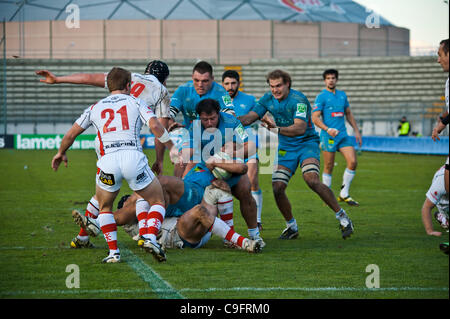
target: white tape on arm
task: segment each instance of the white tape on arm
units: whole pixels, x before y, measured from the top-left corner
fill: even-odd
[[[166,129],[164,129],[164,133],[157,139],[162,143],[166,143],[170,141],[171,140],[169,135]]]

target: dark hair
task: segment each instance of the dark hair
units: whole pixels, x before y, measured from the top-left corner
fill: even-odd
[[[440,44],[441,45],[443,46],[443,50],[445,54],[448,54],[449,52],[449,39],[445,39],[441,41]]]
[[[240,79],[240,77],[238,72],[234,70],[226,70],[222,75],[222,83],[226,77],[227,79],[227,77],[236,79],[239,83]]]
[[[196,106],[196,111],[199,116],[202,113],[211,114],[215,112],[215,113],[219,113],[220,111],[220,105],[218,101],[214,99],[204,99],[199,102]]]
[[[196,71],[201,74],[203,74],[209,72],[212,77],[213,74],[213,70],[212,65],[205,61],[199,61],[194,67],[192,73],[193,73]]]
[[[169,69],[166,63],[162,61],[158,60],[154,60],[149,63],[148,64],[145,70],[144,74],[150,74],[155,76],[162,85],[169,75]]]
[[[282,78],[284,84],[289,83],[289,88],[291,88],[292,81],[290,76],[289,73],[286,72],[282,70],[276,69],[278,70],[274,70],[268,73],[266,77],[266,81],[269,85],[269,80],[272,80]]]
[[[118,90],[123,90],[126,88],[127,84],[131,83],[131,72],[122,68],[117,67],[113,67],[110,71],[107,76],[107,85],[110,92]]]
[[[339,76],[339,72],[335,69],[328,69],[324,71],[322,77],[323,75],[323,79],[325,80],[327,75],[332,75],[334,74],[337,80]]]

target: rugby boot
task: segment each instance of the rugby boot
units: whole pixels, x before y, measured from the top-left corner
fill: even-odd
[[[73,248],[77,249],[80,248],[95,248],[95,247],[89,240],[89,239],[85,241],[80,240],[78,237],[74,237],[76,238],[73,238],[70,244],[70,247]]]
[[[352,235],[354,231],[354,229],[352,221],[351,221],[348,217],[341,220],[340,223],[339,227],[342,233],[342,237],[344,240]]]
[[[346,202],[348,205],[353,206],[359,206],[359,203],[356,201],[351,197],[350,196],[344,197],[339,196],[338,199],[339,202]]]
[[[82,214],[77,210],[73,210],[72,212],[72,216],[75,223],[82,228],[87,232],[89,236],[95,237],[102,232],[98,224],[97,220],[90,217],[88,217]]]
[[[105,257],[102,261],[102,263],[119,263],[120,261],[120,253],[109,254],[106,258]]]
[[[299,235],[298,229],[297,231],[292,229],[293,228],[289,227],[285,229],[284,229],[282,233],[279,238],[279,239],[286,240],[294,239],[298,237]]]
[[[144,242],[143,246],[146,251],[152,254],[155,259],[159,262],[163,262],[167,260],[166,255],[163,249],[159,244],[155,243],[154,243],[150,240],[146,239]]]
[[[440,246],[440,250],[444,252],[444,253],[448,255],[449,253],[449,242],[443,242],[445,243],[441,243]]]

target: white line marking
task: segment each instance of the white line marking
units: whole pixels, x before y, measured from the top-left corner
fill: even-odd
[[[214,292],[237,292],[242,291],[259,292],[282,291],[316,292],[343,292],[347,291],[354,292],[374,292],[397,291],[401,292],[414,291],[424,292],[429,291],[440,291],[444,292],[450,289],[447,287],[397,287],[375,288],[336,287],[264,287],[232,287],[230,288],[184,288],[179,290],[178,292],[203,292],[207,293]],[[116,293],[132,294],[135,293],[147,293],[152,292],[160,294],[172,294],[174,290],[173,288],[168,289],[156,288],[154,289],[150,288],[148,289],[78,289],[56,290],[37,290],[27,291],[23,290],[15,291],[0,292],[0,295],[6,296],[27,295],[38,295],[61,294],[65,295],[80,294]]]
[[[129,266],[144,280],[161,299],[183,299],[186,297],[183,296],[167,282],[156,272],[153,269],[134,254],[123,244],[119,243],[119,248],[124,259]]]

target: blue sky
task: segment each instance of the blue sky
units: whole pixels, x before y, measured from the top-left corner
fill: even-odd
[[[449,8],[448,1],[440,0],[353,0],[356,2],[375,11],[395,25],[399,27],[404,27],[410,29],[410,38],[411,52],[417,47],[437,47],[442,39],[449,37]]]

